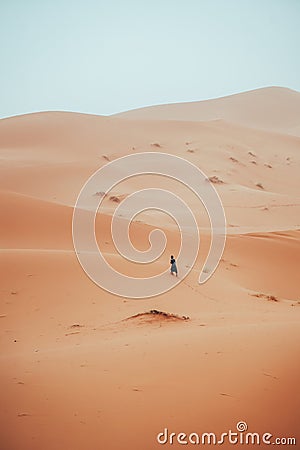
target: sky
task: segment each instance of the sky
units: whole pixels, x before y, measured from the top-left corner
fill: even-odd
[[[157,104],[203,100],[273,85],[286,87],[300,91],[300,0],[49,0],[0,0],[0,118],[37,111],[54,110],[71,111],[107,115],[135,108]]]

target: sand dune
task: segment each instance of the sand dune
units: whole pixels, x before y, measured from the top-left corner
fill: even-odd
[[[269,88],[211,101],[153,107],[108,117],[70,113],[48,112],[10,118],[0,121],[0,236],[1,300],[0,305],[2,406],[0,416],[3,427],[0,446],[5,450],[36,450],[153,449],[162,447],[156,442],[156,435],[167,427],[170,432],[225,432],[241,420],[247,421],[250,431],[300,439],[297,420],[300,405],[299,388],[299,331],[300,309],[298,270],[300,263],[300,183],[299,93],[279,88]],[[133,243],[140,250],[148,249],[148,234],[157,226],[164,230],[168,240],[166,251],[155,263],[148,266],[131,264],[116,253],[110,230],[112,213],[128,195],[140,188],[159,187],[171,190],[186,201],[195,214],[202,238],[199,256],[192,271],[175,289],[150,299],[134,300],[114,296],[101,289],[86,276],[78,262],[72,245],[72,211],[83,182],[98,168],[120,156],[145,151],[165,152],[186,158],[202,169],[214,182],[225,208],[228,232],[226,247],[217,271],[208,282],[200,286],[198,278],[210,245],[209,221],[204,209],[188,189],[174,181],[152,175],[127,180],[114,188],[105,199],[96,220],[96,238],[101,250],[111,265],[121,272],[138,277],[151,276],[166,269],[170,252],[178,253],[179,233],[173,221],[160,212],[146,212],[136,217],[129,232]],[[91,193],[91,204],[103,197],[100,188]]]
[[[216,99],[198,102],[192,102],[153,106],[116,114],[115,117],[121,117],[129,119],[137,119],[195,121],[205,121],[222,119],[231,122],[255,128],[284,132],[291,134],[300,135],[299,121],[300,111],[300,93],[289,89],[278,87],[268,87]]]

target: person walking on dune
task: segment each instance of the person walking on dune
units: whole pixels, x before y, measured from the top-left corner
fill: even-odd
[[[171,265],[171,275],[177,274],[176,275],[177,278],[178,276],[178,272],[177,268],[176,261],[173,255],[171,255],[170,263]]]

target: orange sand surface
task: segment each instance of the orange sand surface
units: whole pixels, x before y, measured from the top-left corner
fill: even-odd
[[[237,421],[246,421],[250,432],[272,433],[274,437],[296,437],[300,449],[299,416],[300,287],[299,280],[300,254],[300,93],[281,88],[267,88],[216,100],[146,108],[108,117],[60,112],[44,112],[3,119],[0,123],[0,254],[1,276],[0,319],[1,450],[150,450],[163,447],[157,443],[156,436],[166,428],[171,432],[212,432],[220,434],[236,427]],[[135,300],[117,297],[101,289],[88,278],[77,261],[72,242],[72,214],[77,195],[88,177],[107,162],[130,153],[156,151],[174,154],[192,162],[216,181],[215,186],[223,203],[227,220],[227,242],[219,268],[205,285],[198,285],[198,277],[209,248],[209,222],[203,207],[187,188],[167,179],[154,176],[136,177],[116,186],[110,196],[121,200],[143,186],[169,188],[188,203],[196,217],[201,235],[200,255],[191,273],[174,289],[153,299]],[[127,263],[116,252],[110,234],[111,217],[118,203],[107,197],[95,224],[99,246],[114,267],[133,276],[148,276],[163,271],[169,263],[169,254],[178,252],[180,235],[171,218],[153,211],[140,214],[131,226],[132,241],[138,249],[147,249],[149,231],[160,226],[169,238],[165,253],[149,268]],[[144,314],[153,309],[177,315]],[[238,443],[235,448],[252,448]],[[169,448],[183,448],[177,442]],[[291,448],[280,444],[277,448]]]

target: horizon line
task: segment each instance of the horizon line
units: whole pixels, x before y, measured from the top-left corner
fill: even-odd
[[[250,89],[216,97],[205,98],[200,100],[174,101],[169,102],[165,103],[158,103],[150,104],[143,106],[136,107],[131,109],[122,110],[111,114],[102,114],[98,113],[90,112],[77,111],[69,109],[63,109],[35,110],[23,113],[20,113],[9,116],[4,116],[0,117],[0,120],[4,120],[12,118],[19,117],[36,114],[49,113],[69,113],[87,115],[98,117],[103,117],[108,118],[116,116],[127,113],[127,112],[136,111],[153,107],[167,106],[170,105],[183,104],[198,103],[217,100],[221,99],[228,98],[253,92],[272,89],[278,89],[290,91],[300,94],[300,92],[295,89],[284,86],[274,85],[269,85],[261,87],[258,88]]]

